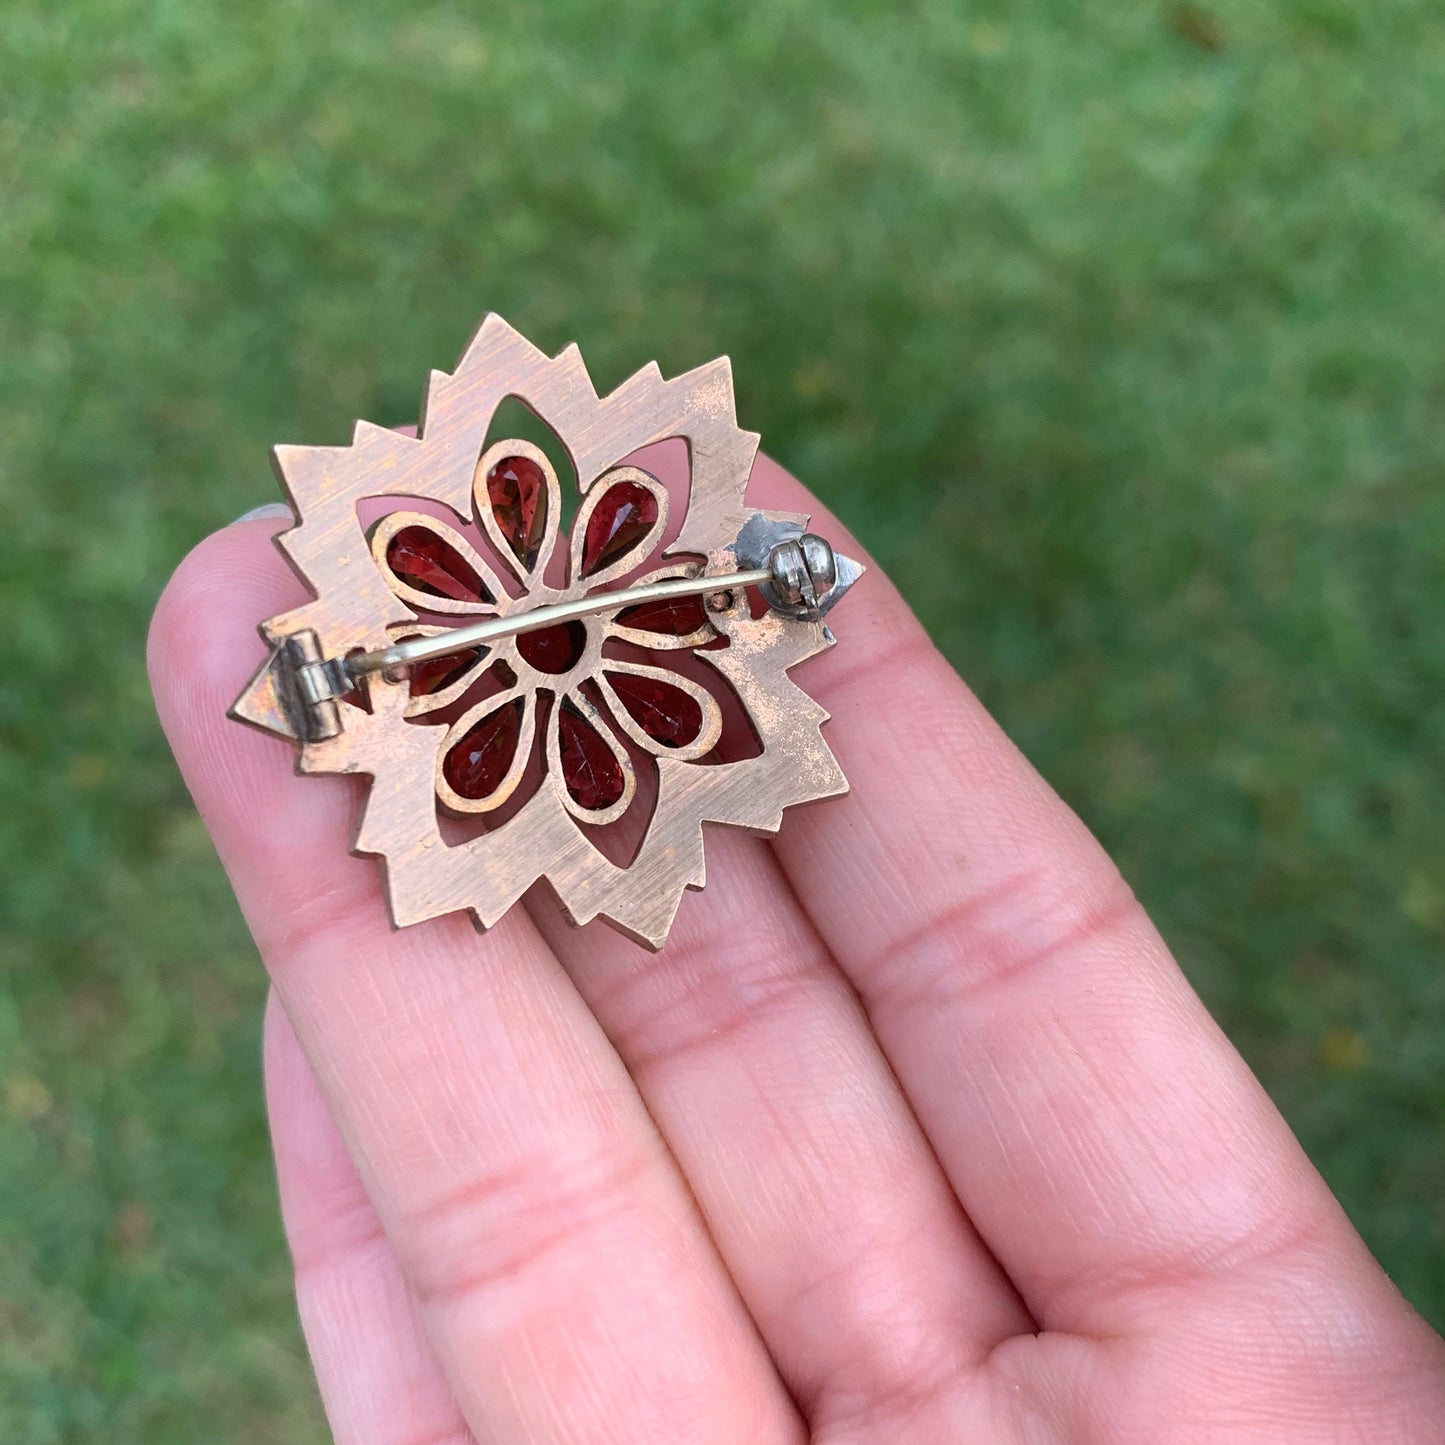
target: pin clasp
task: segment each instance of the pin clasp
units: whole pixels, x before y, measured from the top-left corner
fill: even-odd
[[[314,631],[296,632],[279,645],[273,661],[275,710],[285,716],[289,733],[307,742],[335,737],[342,727],[337,700],[355,689],[362,678],[377,672],[399,681],[412,665],[468,646],[491,645],[519,634],[660,599],[728,593],[755,585],[773,610],[793,620],[819,621],[861,574],[861,566],[836,553],[827,539],[789,524],[772,522],[758,513],[738,537],[735,550],[740,562],[756,562],[737,572],[670,579],[538,607],[525,612],[486,619],[433,636],[415,638],[347,657],[324,657]]]

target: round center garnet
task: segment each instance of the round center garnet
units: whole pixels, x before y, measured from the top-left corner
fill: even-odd
[[[581,658],[587,639],[586,627],[579,621],[571,621],[543,629],[517,634],[516,641],[517,650],[523,661],[539,671],[550,674],[561,674],[570,671]]]

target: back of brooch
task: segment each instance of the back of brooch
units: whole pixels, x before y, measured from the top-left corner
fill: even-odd
[[[231,716],[299,743],[298,771],[371,776],[353,850],[383,859],[391,917],[399,927],[463,908],[489,928],[536,882],[544,878],[575,925],[600,916],[642,944],[662,946],[685,889],[704,886],[704,822],[776,833],[786,807],[845,793],[848,785],[819,731],[827,715],[787,674],[835,640],[823,619],[863,570],[806,529],[806,516],[750,509],[743,497],[760,438],[738,428],[726,359],[666,381],[654,363],[599,399],[574,345],[549,359],[497,316],[487,316],[453,374],[431,374],[418,437],[359,422],[350,447],[276,447],[273,461],[299,521],[276,541],[315,593],[315,600],[260,625],[272,652],[231,709]],[[569,458],[581,498],[568,535],[563,532],[563,488],[547,452],[521,438],[487,439],[499,405],[516,398],[552,430]],[[668,441],[687,448],[674,485],[631,460],[642,449]]]

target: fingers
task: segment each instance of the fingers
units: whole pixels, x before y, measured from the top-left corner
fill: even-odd
[[[568,931],[548,898],[537,907],[545,933],[626,1062],[702,1209],[723,1257],[814,1435],[895,1438],[905,1423],[923,1439],[922,1414],[948,1411],[947,1390],[1002,1339],[1031,1326],[1014,1293],[966,1221],[872,1037],[856,998],[793,899],[766,844],[719,828],[708,835],[708,867],[717,885],[686,900],[664,951],[650,955],[600,925]]]
[[[421,1439],[440,1445],[465,1445],[473,1439],[432,1349],[425,1338],[404,1276],[282,1009],[272,993],[267,1004],[264,1039],[267,1102],[283,1219],[295,1267],[297,1304],[327,1418],[337,1445],[409,1445]]]
[[[967,1211],[1042,1324],[1093,1332],[1126,1327],[1172,1283],[1219,1275],[1298,1247],[1336,1247],[1375,1280],[1343,1216],[1263,1092],[1187,985],[1152,927],[1095,841],[1010,744],[938,653],[887,580],[872,572],[831,619],[844,643],[799,677],[834,716],[824,733],[853,785],[849,799],[790,818],[776,853],[815,925],[857,988],[880,1040]],[[815,511],[814,528],[850,546],[796,482],[760,459],[751,494],[759,504]]]
[[[1028,1316],[965,1220],[872,1035],[856,997],[797,904],[766,842],[722,828],[707,830],[709,889],[686,897],[664,951],[650,956],[601,925],[574,932],[564,925],[549,894],[532,904],[537,922],[624,1060],[704,1212],[727,1265],[814,1432],[858,1428],[895,1434],[898,1418],[1009,1334],[1029,1327]],[[682,448],[659,447],[636,459],[684,499],[687,459]]]
[[[152,670],[162,719],[321,1089],[418,1303],[418,1313],[465,1418],[479,1438],[503,1441],[793,1439],[797,1420],[676,1172],[615,1053],[523,913],[515,913],[482,939],[459,916],[393,933],[386,923],[375,866],[347,855],[359,790],[336,778],[294,779],[287,747],[224,720],[223,711],[260,658],[254,623],[297,601],[298,587],[269,545],[267,525],[254,521],[209,538],[183,565],[161,601],[152,635]]]

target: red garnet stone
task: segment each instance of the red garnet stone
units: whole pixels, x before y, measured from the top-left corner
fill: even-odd
[[[547,490],[545,474],[540,466],[528,457],[505,457],[493,465],[487,475],[488,497],[500,530],[509,547],[520,560],[528,562],[535,557],[544,536],[547,517]]]
[[[479,800],[492,794],[504,779],[514,759],[518,742],[522,703],[517,701],[500,707],[484,717],[449,750],[443,764],[443,772],[447,782],[456,793],[466,799]]]
[[[517,650],[524,661],[540,671],[551,674],[564,674],[575,666],[585,647],[587,638],[586,627],[579,621],[573,621],[534,631],[521,633],[516,636]]]
[[[702,629],[707,621],[703,600],[699,597],[666,598],[640,604],[623,610],[616,619],[620,625],[642,631],[682,637],[688,636]]]
[[[481,649],[466,649],[459,652],[423,660],[412,667],[409,676],[410,696],[415,697],[433,694],[442,690],[458,679],[478,658]]]
[[[656,522],[658,515],[658,500],[649,489],[635,482],[621,481],[610,486],[593,509],[586,527],[581,572],[585,577],[624,554],[647,534]]]
[[[702,710],[696,699],[681,689],[658,679],[634,673],[608,672],[607,680],[625,708],[648,736],[668,747],[684,746],[696,739],[702,727]]]
[[[455,600],[474,602],[492,601],[480,579],[461,553],[436,534],[420,526],[401,528],[391,539],[387,548],[387,562],[392,572],[404,582],[422,592]]]
[[[576,709],[563,705],[558,718],[561,766],[565,785],[572,798],[583,808],[596,811],[610,807],[623,796],[625,781],[621,765],[609,745],[591,724]]]

